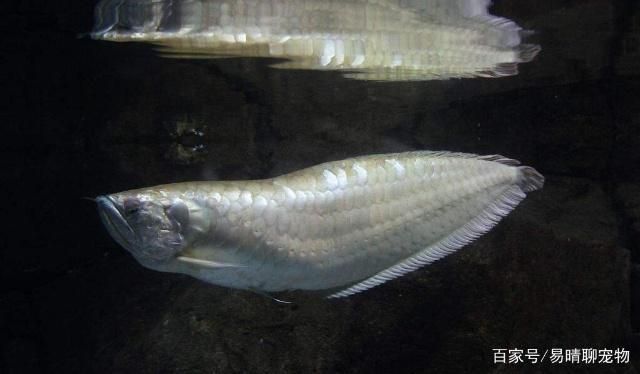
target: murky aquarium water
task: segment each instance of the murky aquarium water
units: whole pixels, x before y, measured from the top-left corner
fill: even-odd
[[[638,373],[640,362],[640,3],[632,0],[493,0],[71,0],[46,2],[13,2],[3,6],[3,138],[4,234],[1,254],[0,331],[0,373]]]

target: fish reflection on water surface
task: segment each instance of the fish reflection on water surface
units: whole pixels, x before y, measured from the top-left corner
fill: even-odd
[[[102,0],[96,7],[96,22],[92,36],[97,39],[112,41],[136,41],[157,44],[164,54],[176,57],[262,57],[284,59],[273,66],[280,68],[338,70],[350,78],[370,80],[421,80],[469,77],[499,77],[517,74],[518,63],[531,61],[540,49],[538,45],[522,43],[522,29],[512,21],[489,14],[490,1],[486,0],[163,0]]]
[[[470,154],[423,151],[365,156],[325,163],[270,179],[243,181],[186,182],[139,189],[97,197],[99,213],[110,234],[143,265],[154,270],[187,274],[215,285],[265,292],[292,290],[342,289],[330,297],[344,297],[360,292],[417,269],[461,248],[489,230],[530,192],[542,187],[545,179],[531,167],[519,166],[517,161],[498,156],[479,156]]]

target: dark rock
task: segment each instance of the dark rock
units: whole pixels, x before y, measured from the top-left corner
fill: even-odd
[[[631,251],[633,261],[637,263],[640,262],[640,184],[636,183],[622,183],[615,189],[615,199],[620,211],[622,224],[627,235],[626,240]]]
[[[2,357],[0,364],[3,373],[37,373],[40,366],[40,353],[38,342],[40,333],[35,311],[33,310],[32,303],[29,297],[23,293],[17,292],[11,292],[0,297],[0,337],[4,341],[0,345]]]
[[[37,347],[37,343],[34,339],[22,338],[14,338],[6,341],[2,347],[2,354],[3,366],[3,373],[10,374],[35,373],[39,372],[39,353]]]
[[[640,333],[633,333],[630,339],[630,346],[631,352],[636,352],[640,351]],[[640,367],[640,356],[639,358],[637,354],[631,356],[631,361],[632,361],[635,368],[636,368]],[[633,373],[637,373],[637,369],[636,371],[633,371]]]
[[[637,110],[640,106],[640,81],[628,79],[622,82],[616,89],[612,91],[613,96],[611,100],[615,100],[614,104],[617,127],[615,141],[615,146],[612,150],[612,176],[617,180],[623,182],[640,182],[640,155],[638,151],[640,148],[640,115]]]
[[[631,269],[630,293],[631,295],[631,325],[633,330],[636,334],[640,333],[640,264],[634,264]]]
[[[615,130],[611,110],[606,98],[597,85],[588,83],[509,92],[453,102],[446,108],[426,113],[414,129],[416,139],[423,148],[431,149],[439,147],[443,149],[492,154],[498,153],[518,159],[524,163],[534,165],[541,173],[584,177],[603,178],[608,168],[608,162],[615,139]],[[490,111],[486,108],[499,108]]]
[[[571,4],[554,4],[550,3],[534,5],[541,15],[531,21],[540,37],[540,42],[544,47],[537,64],[530,67],[529,74],[529,79],[534,79],[539,83],[552,81],[565,83],[589,80],[600,78],[604,68],[608,63],[611,39],[616,30],[615,3],[592,0],[581,2],[571,2]],[[600,48],[591,48],[595,43],[599,44]]]

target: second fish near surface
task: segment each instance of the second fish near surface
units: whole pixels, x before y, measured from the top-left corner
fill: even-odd
[[[501,156],[479,156],[470,154],[422,151],[365,156],[322,164],[270,179],[245,181],[186,182],[139,189],[97,197],[99,213],[110,235],[143,265],[154,270],[187,274],[215,285],[265,292],[292,290],[333,290],[330,297],[344,297],[360,292],[417,269],[457,250],[487,232],[524,199],[526,194],[542,187],[545,179],[532,168]]]
[[[531,61],[540,49],[538,45],[521,43],[522,29],[512,21],[488,14],[489,0],[167,0],[102,0],[96,7],[96,22],[92,37],[112,41],[137,41],[158,44],[166,54],[178,57],[262,57],[282,59],[273,65],[280,68],[338,70],[350,78],[370,80],[423,80],[468,77],[499,77],[517,74],[518,63]]]

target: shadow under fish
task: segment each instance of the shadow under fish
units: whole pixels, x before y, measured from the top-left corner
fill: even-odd
[[[292,69],[337,70],[354,79],[387,81],[510,76],[518,73],[517,64],[532,60],[540,50],[539,45],[522,43],[523,29],[512,21],[489,14],[490,1],[486,0],[238,0],[232,1],[210,0],[103,0],[96,6],[93,38],[111,41],[133,41],[154,43],[164,56],[190,58],[251,57],[274,58],[274,67]]]
[[[329,294],[333,298],[349,296],[406,274],[456,251],[488,231],[523,200],[526,194],[542,187],[545,179],[531,167],[519,166],[517,161],[496,155],[487,156],[459,153],[421,151],[365,156],[325,163],[270,179],[242,181],[189,182],[163,185],[101,196],[96,199],[101,218],[112,237],[143,265],[154,270],[187,274],[213,284],[265,293],[292,290],[342,290]]]

